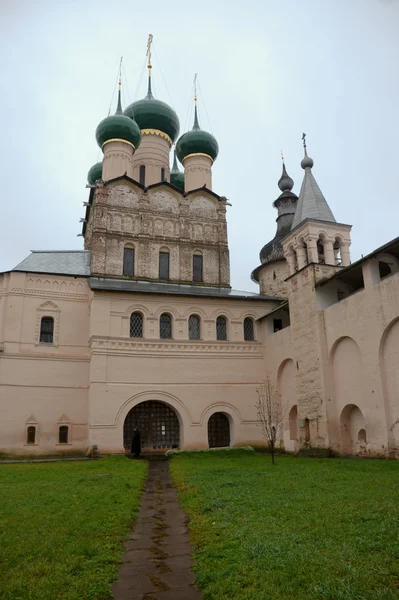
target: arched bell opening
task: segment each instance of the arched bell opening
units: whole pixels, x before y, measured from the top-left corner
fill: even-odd
[[[138,404],[129,411],[125,418],[123,430],[123,443],[126,450],[130,449],[135,426],[140,430],[141,446],[143,451],[152,452],[162,452],[171,449],[176,449],[180,447],[180,425],[178,417],[174,409],[166,403],[158,401],[146,401]]]
[[[208,421],[208,442],[209,448],[224,447],[229,447],[231,442],[230,420],[229,416],[222,412],[216,412],[211,415]]]

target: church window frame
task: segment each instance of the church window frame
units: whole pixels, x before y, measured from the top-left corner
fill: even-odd
[[[216,337],[217,341],[227,341],[228,339],[228,331],[227,318],[223,315],[219,315],[216,320]]]
[[[160,339],[172,339],[173,321],[172,316],[169,312],[165,312],[160,315],[159,321],[159,325]]]
[[[243,327],[244,341],[250,342],[251,341],[256,341],[255,334],[255,326],[253,317],[248,316],[244,319],[243,323]]]
[[[193,282],[202,283],[203,283],[204,279],[203,272],[203,254],[200,252],[196,251],[193,255],[192,264],[192,277]]]
[[[123,249],[123,256],[122,273],[124,277],[135,277],[135,247],[130,245],[126,245]]]
[[[146,169],[145,165],[141,164],[139,168],[139,181],[142,186],[145,186],[146,174]]]
[[[29,424],[26,428],[26,445],[37,445],[37,429],[36,425]]]
[[[189,316],[188,323],[188,332],[189,340],[196,341],[201,340],[201,317],[197,314],[192,314]]]
[[[41,347],[50,346],[57,347],[59,339],[60,313],[59,307],[51,301],[46,301],[37,307],[36,312],[36,320],[34,338],[35,346],[43,346]],[[52,318],[54,322],[53,327],[53,338],[51,343],[47,342],[41,341],[42,321],[43,317]]]
[[[162,248],[159,252],[159,279],[170,280],[170,253],[169,249],[164,249]]]
[[[54,316],[42,316],[40,322],[40,335],[39,340],[40,344],[49,345],[53,345],[54,337]]]
[[[58,427],[58,444],[66,445],[71,443],[70,440],[70,426],[67,424],[60,424]]]
[[[144,339],[144,317],[141,311],[133,311],[130,316],[129,326],[130,326],[129,330],[129,334],[130,338],[137,339]]]
[[[164,167],[161,167],[161,182],[167,181],[166,180],[166,172]]]

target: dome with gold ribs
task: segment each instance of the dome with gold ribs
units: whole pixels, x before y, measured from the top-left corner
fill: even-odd
[[[155,98],[152,93],[151,82],[151,77],[149,77],[147,95],[142,99],[132,103],[125,109],[124,114],[128,117],[135,120],[141,130],[152,130],[159,131],[167,135],[171,144],[177,139],[180,129],[180,125],[178,117],[175,111],[166,103]]]
[[[98,144],[101,148],[108,142],[121,140],[132,144],[135,149],[140,145],[141,137],[140,129],[137,123],[132,119],[124,115],[122,111],[120,88],[118,94],[118,102],[117,109],[115,114],[107,117],[101,121],[96,130],[96,139]]]
[[[219,150],[218,142],[212,134],[201,129],[199,125],[197,110],[197,106],[195,106],[194,124],[192,129],[181,136],[178,141],[176,147],[176,153],[181,163],[189,154],[204,154],[210,157],[213,161],[217,158]]]

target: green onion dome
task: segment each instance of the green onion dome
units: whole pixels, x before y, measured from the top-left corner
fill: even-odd
[[[87,176],[88,184],[90,185],[94,185],[97,180],[102,179],[102,166],[103,168],[102,162],[99,162],[94,165],[93,165],[89,171]]]
[[[179,139],[176,146],[176,153],[181,163],[189,154],[204,154],[209,156],[214,161],[217,157],[219,150],[218,143],[213,135],[201,129],[199,125],[197,111],[197,107],[195,107],[195,111],[194,124],[192,130],[182,135]]]
[[[123,114],[121,104],[120,89],[118,95],[118,105],[115,115],[107,117],[101,121],[96,130],[96,138],[98,145],[102,148],[107,141],[114,140],[122,140],[132,144],[135,149],[140,145],[141,137],[140,129],[136,122]]]
[[[175,151],[174,153],[174,157],[173,166],[170,172],[170,183],[176,187],[184,191],[184,174],[183,172],[179,170],[177,162],[176,153]]]
[[[151,133],[147,130],[154,130],[166,134],[168,141],[172,144],[177,138],[179,133],[180,125],[178,117],[176,113],[170,106],[163,102],[154,98],[151,88],[151,77],[149,77],[148,92],[144,98],[133,103],[126,108],[124,112],[125,115],[136,121],[143,133]]]

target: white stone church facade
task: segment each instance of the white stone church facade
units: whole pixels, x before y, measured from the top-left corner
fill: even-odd
[[[146,451],[263,443],[255,409],[258,383],[268,375],[279,393],[285,414],[283,444],[288,452],[310,447],[329,449],[345,454],[392,456],[399,455],[399,238],[351,265],[350,261],[350,226],[337,222],[312,174],[313,162],[305,151],[303,184],[298,198],[292,191],[293,184],[284,167],[279,186],[282,192],[275,202],[278,213],[276,237],[261,250],[261,262],[251,275],[260,285],[260,294],[231,290],[226,216],[227,200],[212,190],[212,166],[218,151],[215,138],[199,128],[197,112],[193,129],[178,140],[176,151],[185,173],[178,171],[176,160],[170,170],[170,149],[178,134],[178,118],[172,109],[152,96],[150,82],[148,95],[122,112],[119,101],[117,113],[100,123],[96,136],[105,158],[89,172],[90,193],[83,222],[84,251],[34,252],[11,271],[0,274],[0,454],[77,454],[96,444],[101,453],[122,453],[129,447],[133,427],[139,425]]]

